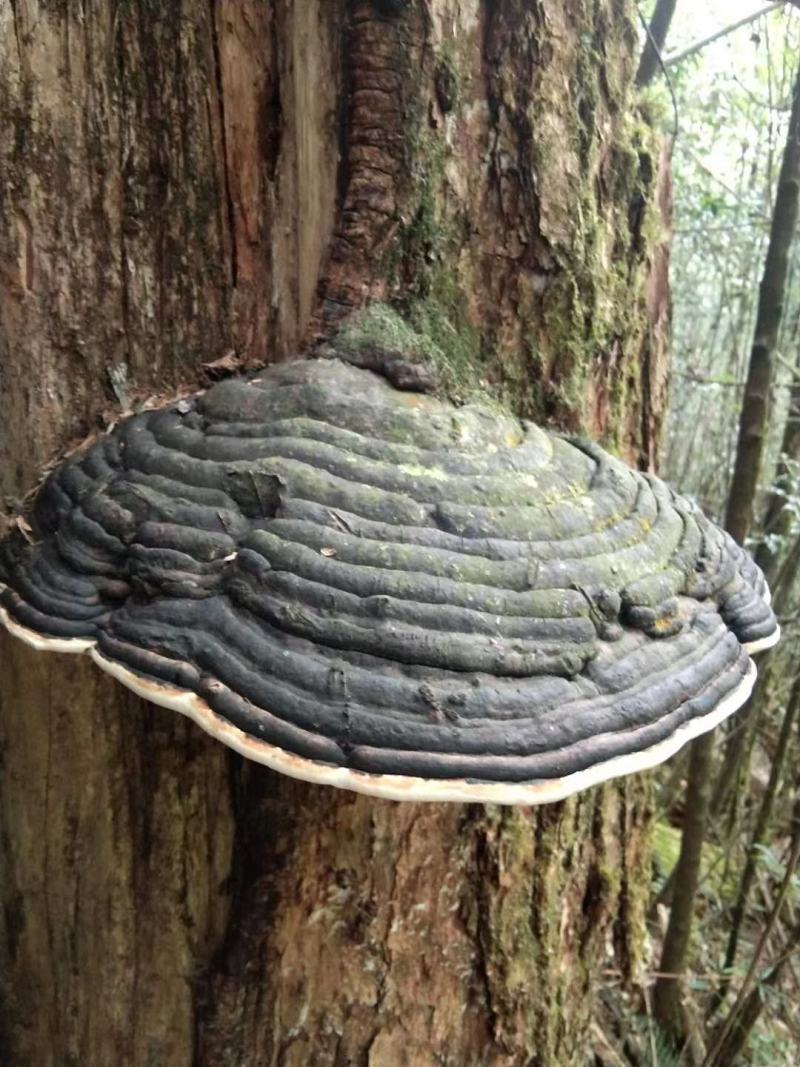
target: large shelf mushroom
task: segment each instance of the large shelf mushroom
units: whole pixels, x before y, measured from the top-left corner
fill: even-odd
[[[713,727],[747,700],[756,672],[750,654],[777,641],[779,632],[761,571],[731,539],[658,479],[632,470],[591,443],[562,438],[478,404],[462,406],[395,388],[380,375],[329,358],[275,365],[255,381],[227,380],[188,402],[133,417],[52,472],[37,497],[32,520],[35,543],[16,535],[0,548],[2,619],[9,630],[38,649],[82,653],[148,700],[189,715],[211,734],[245,755],[291,776],[388,798],[532,804],[557,800],[595,783],[660,763],[693,737]]]

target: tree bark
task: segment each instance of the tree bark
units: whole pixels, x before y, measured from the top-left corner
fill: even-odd
[[[0,483],[11,522],[45,465],[67,446],[102,430],[138,402],[203,384],[209,361],[247,368],[291,356],[369,299],[390,300],[457,358],[479,363],[484,380],[527,417],[599,437],[641,466],[654,465],[666,382],[664,249],[657,205],[657,151],[633,104],[634,5],[628,0],[570,0],[568,4],[426,0],[127,3],[17,0],[0,8]],[[383,802],[283,779],[226,751],[189,724],[132,697],[80,658],[40,655],[3,636],[0,687],[0,1061],[16,1064],[162,1064],[573,1065],[586,1055],[594,991],[610,937],[622,971],[629,975],[639,952],[648,864],[649,787],[645,776],[609,784],[563,804],[529,810]]]

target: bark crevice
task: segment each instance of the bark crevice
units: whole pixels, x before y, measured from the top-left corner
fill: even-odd
[[[219,6],[217,0],[209,0],[211,42],[213,57],[214,85],[213,97],[218,113],[221,147],[221,166],[223,194],[230,245],[229,273],[231,286],[235,289],[238,281],[237,243],[237,230],[234,201],[231,189],[230,163],[226,117],[226,110],[219,39],[219,27],[217,14]]]

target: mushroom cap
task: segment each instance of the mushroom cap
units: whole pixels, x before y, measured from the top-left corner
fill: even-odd
[[[34,544],[17,534],[0,546],[1,610],[6,627],[38,648],[89,653],[100,666],[152,702],[180,711],[242,754],[292,776],[389,798],[532,804],[557,800],[597,782],[657,764],[742,705],[753,686],[755,668],[749,654],[779,639],[764,577],[746,552],[658,478],[630,469],[591,442],[558,436],[481,404],[456,407],[441,399],[400,391],[374,372],[324,359],[279,364],[251,381],[231,379],[188,401],[133,417],[53,471],[38,494],[32,518]]]

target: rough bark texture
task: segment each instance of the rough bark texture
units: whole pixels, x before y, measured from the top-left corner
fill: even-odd
[[[364,2],[183,0],[170,5],[15,1],[0,7],[0,486],[11,515],[48,461],[140,400],[203,381],[203,364],[224,357],[245,367],[284,357],[370,298],[390,299],[476,380],[496,389],[520,411],[566,429],[585,429],[644,466],[653,465],[665,377],[662,299],[654,299],[651,252],[660,238],[652,134],[636,116],[631,88],[636,34],[629,0]],[[647,782],[618,782],[561,805],[529,811],[391,804],[291,782],[234,758],[186,723],[134,699],[79,659],[43,657],[1,637],[0,957],[2,1062],[24,1064],[454,1064],[578,1064],[585,1053],[593,993],[610,938],[625,972],[636,958],[646,864]]]

